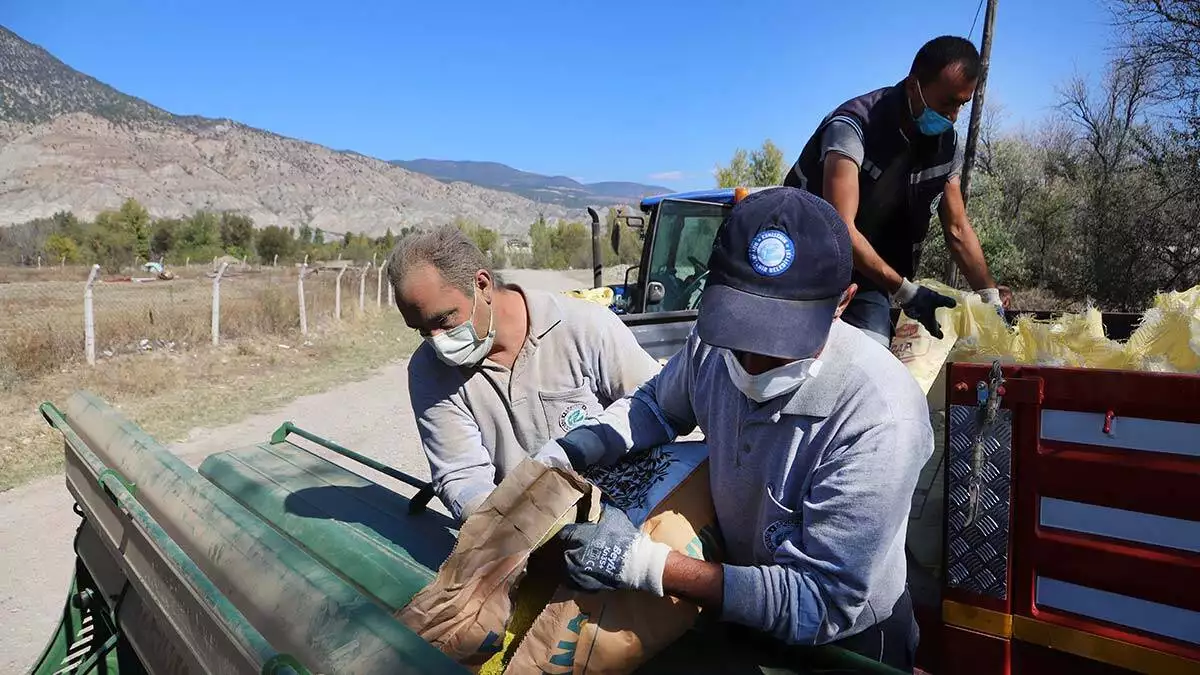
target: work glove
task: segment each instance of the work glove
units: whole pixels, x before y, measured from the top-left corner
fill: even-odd
[[[611,504],[603,503],[600,519],[594,523],[579,523],[566,525],[557,536],[565,545],[565,556],[568,586],[586,592],[623,589],[646,591],[661,597],[663,593],[662,580],[666,561],[671,549],[668,545],[654,541],[634,526],[625,513]]]
[[[985,303],[992,305],[1001,318],[1005,318],[1005,312],[999,288],[985,288],[976,292]]]
[[[936,319],[935,310],[941,307],[952,308],[956,306],[955,300],[923,286],[919,286],[905,278],[900,288],[894,296],[904,310],[906,315],[919,321],[935,339],[942,339],[943,334]]]

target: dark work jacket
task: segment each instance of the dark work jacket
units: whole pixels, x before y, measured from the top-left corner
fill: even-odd
[[[936,212],[955,158],[957,138],[954,128],[935,138],[914,131],[911,143],[900,129],[903,120],[911,115],[902,83],[873,91],[845,102],[826,117],[807,142],[797,161],[785,178],[784,185],[804,189],[823,198],[823,166],[821,155],[821,140],[826,127],[832,120],[840,118],[858,126],[862,133],[865,152],[859,175],[859,204],[854,224],[881,257],[902,276],[912,279],[919,264],[922,246],[932,217]],[[852,279],[863,290],[881,290],[856,270]]]

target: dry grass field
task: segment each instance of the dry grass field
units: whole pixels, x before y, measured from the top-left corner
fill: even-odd
[[[220,346],[211,346],[212,279],[201,269],[186,270],[174,280],[139,283],[103,274],[93,290],[97,364],[88,368],[84,350],[83,295],[87,269],[0,269],[0,490],[60,468],[59,437],[51,433],[35,409],[44,400],[60,401],[77,388],[88,388],[144,422],[147,430],[167,441],[177,440],[194,427],[223,423],[362,375],[386,362],[409,355],[419,340],[387,303],[385,281],[382,307],[376,305],[376,275],[373,269],[366,275],[365,311],[359,311],[358,273],[347,270],[342,279],[341,321],[335,316],[335,271],[323,270],[304,279],[308,334],[301,335],[296,268],[230,269],[221,281]]]
[[[67,368],[84,360],[84,288],[88,272],[87,268],[0,269],[0,386]],[[141,351],[186,351],[211,342],[212,279],[205,274],[211,270],[194,267],[189,270],[171,270],[179,276],[172,280],[131,281],[129,276],[100,275],[93,291],[97,359]],[[221,281],[220,332],[221,341],[267,336],[289,336],[299,332],[300,318],[296,268],[230,268]],[[310,331],[335,321],[335,272],[327,269],[305,278],[306,312]],[[350,270],[343,275],[341,316],[345,320],[358,317],[358,271]],[[376,292],[378,279],[374,269],[366,274],[366,312],[377,313]]]

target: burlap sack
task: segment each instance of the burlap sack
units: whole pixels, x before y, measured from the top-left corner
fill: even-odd
[[[644,592],[625,591],[583,593],[561,586],[518,644],[505,673],[573,673],[577,675],[622,675],[632,672],[684,634],[695,623],[700,607],[670,596],[660,598]],[[625,494],[614,495],[632,521],[652,538],[696,559],[720,560],[720,547],[710,489],[706,447],[702,443],[668,445],[619,465],[606,476],[595,476],[598,483]]]
[[[598,519],[600,510],[599,491],[576,474],[552,469],[530,458],[509,474],[462,526],[455,547],[432,583],[414,596],[411,602],[395,614],[400,621],[455,660],[475,671],[502,647],[503,637],[512,612],[511,592],[526,567],[529,553],[555,534],[566,522]]]
[[[601,491],[650,537],[694,558],[720,560],[719,540],[709,486],[706,445],[700,443],[679,443],[629,455],[612,468],[588,473],[598,486],[571,472],[550,469],[531,459],[520,464],[464,524],[455,548],[430,586],[420,592],[396,616],[422,637],[475,673],[486,664],[488,673],[580,673],[612,675],[630,673],[682,635],[694,624],[700,608],[675,598],[628,591],[581,593],[559,584],[543,610],[529,623],[526,616],[530,598],[521,596],[521,577],[532,552],[553,537],[565,522],[593,522],[599,518]],[[563,578],[561,551],[550,551],[557,542],[550,542],[537,571],[537,582],[523,584],[535,598],[544,598],[545,574]],[[513,597],[521,597],[522,616],[515,616]]]

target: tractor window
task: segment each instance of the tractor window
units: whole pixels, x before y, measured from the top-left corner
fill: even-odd
[[[731,207],[727,205],[679,200],[664,200],[659,206],[652,244],[649,280],[662,283],[665,291],[662,302],[647,305],[647,311],[674,311],[698,308],[699,300],[707,278],[707,265],[716,231]]]

